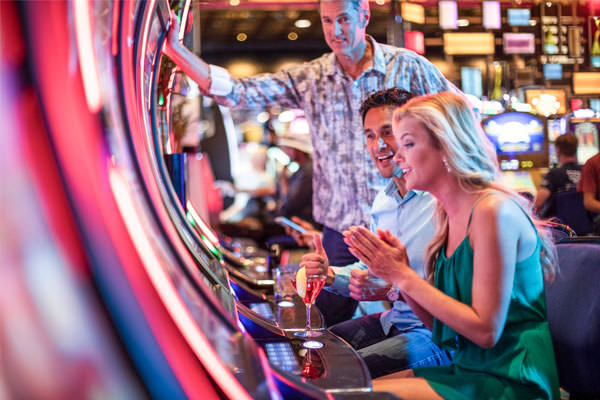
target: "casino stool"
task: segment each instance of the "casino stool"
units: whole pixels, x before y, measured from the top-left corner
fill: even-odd
[[[559,192],[554,195],[553,198],[557,218],[563,223],[570,226],[579,236],[586,235],[593,232],[593,223],[583,204],[583,194],[573,190],[568,190],[570,191]]]
[[[571,399],[590,398],[600,398],[600,298],[599,294],[600,282],[600,237],[579,238],[565,239],[556,244],[560,271],[554,282],[545,285],[548,319],[555,352],[560,385],[571,394]]]

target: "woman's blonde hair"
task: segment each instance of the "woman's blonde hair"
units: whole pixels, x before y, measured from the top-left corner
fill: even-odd
[[[403,118],[412,117],[420,121],[428,131],[435,146],[442,152],[448,169],[458,180],[459,185],[464,191],[477,193],[491,188],[505,193],[518,202],[533,221],[542,241],[541,263],[546,279],[552,280],[556,273],[557,267],[555,247],[551,239],[550,233],[543,222],[536,219],[532,214],[532,204],[517,193],[499,183],[500,175],[494,146],[486,137],[470,106],[462,96],[452,92],[443,92],[436,94],[413,98],[394,113],[394,126]],[[448,239],[448,216],[438,202],[435,233],[426,250],[425,261],[426,278],[433,283],[435,263],[441,249]]]

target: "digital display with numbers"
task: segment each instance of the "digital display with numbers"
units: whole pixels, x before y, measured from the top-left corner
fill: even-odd
[[[266,353],[269,360],[273,365],[285,371],[297,374],[300,374],[300,367],[290,344],[286,342],[276,342],[272,343],[266,343],[265,346]]]
[[[262,316],[267,319],[271,320],[275,320],[275,317],[269,304],[270,303],[253,303],[251,304],[250,305],[250,309],[254,312]]]

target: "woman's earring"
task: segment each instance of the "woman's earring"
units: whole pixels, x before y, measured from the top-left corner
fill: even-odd
[[[451,170],[446,159],[444,157],[442,161],[448,173],[452,172],[451,171]]]

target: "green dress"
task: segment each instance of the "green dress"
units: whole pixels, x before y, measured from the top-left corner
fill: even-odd
[[[415,376],[425,378],[434,390],[445,399],[559,399],[559,385],[553,348],[546,315],[546,305],[540,256],[541,242],[538,236],[536,249],[532,255],[516,264],[514,283],[505,325],[500,339],[492,349],[483,349],[434,318],[432,335],[434,343],[454,352],[453,362],[450,366],[420,368],[414,369]],[[435,286],[448,295],[468,305],[472,305],[473,252],[467,235],[450,257],[445,257],[445,247],[441,250],[435,266]]]

